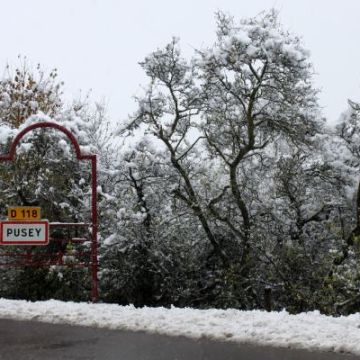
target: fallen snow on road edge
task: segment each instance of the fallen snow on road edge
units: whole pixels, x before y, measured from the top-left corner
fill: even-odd
[[[360,313],[347,316],[335,317],[322,315],[317,311],[295,315],[291,315],[284,311],[279,312],[249,311],[242,311],[233,309],[223,310],[216,309],[202,310],[187,308],[136,308],[132,306],[121,306],[113,304],[100,304],[65,302],[55,300],[32,302],[14,300],[0,299],[0,318],[20,320],[33,320],[45,322],[98,327],[112,329],[136,331],[143,331],[174,336],[184,336],[197,339],[203,337],[225,341],[301,349],[342,352],[360,355]]]

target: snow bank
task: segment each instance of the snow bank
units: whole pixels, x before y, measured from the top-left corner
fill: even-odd
[[[269,313],[262,311],[241,311],[232,309],[224,310],[204,310],[172,308],[136,308],[132,306],[121,306],[110,304],[97,304],[64,302],[52,300],[41,302],[34,302],[0,299],[0,317],[9,319],[42,321],[52,323],[59,323],[135,331],[139,330],[176,336],[180,335],[195,338],[205,337],[220,340],[283,347],[325,351],[346,352],[360,356],[360,313],[348,316],[336,317],[325,316],[316,311],[297,315],[289,315],[286,311]]]

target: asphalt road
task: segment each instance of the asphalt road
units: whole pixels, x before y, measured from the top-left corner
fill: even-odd
[[[141,332],[130,332],[64,325],[55,325],[36,322],[22,322],[0,319],[0,360],[7,360],[91,360],[95,359],[104,360],[218,360],[344,360],[360,360],[356,356],[328,353],[316,353],[305,351],[259,347],[212,341],[205,339],[193,340],[182,337],[170,337],[159,335],[152,335]]]

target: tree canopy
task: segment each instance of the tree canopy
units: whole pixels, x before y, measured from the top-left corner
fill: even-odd
[[[328,314],[344,314],[360,310],[360,194],[359,163],[360,106],[352,100],[335,128],[327,125],[317,101],[318,92],[313,83],[314,69],[300,38],[285,29],[279,22],[276,10],[238,21],[220,12],[216,14],[217,26],[215,43],[210,46],[195,50],[190,60],[183,57],[178,39],[174,38],[166,45],[149,54],[140,64],[149,81],[137,97],[137,111],[113,132],[109,131],[106,110],[102,105],[79,101],[69,105],[64,103],[55,70],[46,75],[39,66],[37,76],[27,69],[16,71],[0,82],[0,140],[3,151],[18,130],[31,123],[47,119],[58,122],[72,130],[84,148],[99,156],[100,278],[102,300],[124,304],[204,307],[269,308],[268,295],[271,291],[273,308],[297,312],[317,309]],[[76,162],[70,144],[58,133],[38,131],[25,139],[19,148],[14,170],[0,172],[1,209],[15,202],[37,202],[46,209],[47,216],[76,221],[86,219],[89,194],[88,171]],[[44,292],[44,284],[38,284],[38,292],[32,298],[49,296],[79,299],[86,297],[86,273],[74,278],[60,268],[51,268],[41,275],[47,285],[52,284],[54,292]],[[4,280],[0,293],[14,297],[29,296]],[[83,291],[75,290],[77,280],[85,283]],[[16,274],[3,272],[3,276],[15,278]],[[23,274],[22,284],[30,279]]]

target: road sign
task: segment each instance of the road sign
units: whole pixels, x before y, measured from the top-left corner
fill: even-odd
[[[8,210],[8,220],[19,220],[36,221],[41,220],[41,208],[39,207],[32,207],[27,206],[23,207],[9,207]]]
[[[49,241],[49,226],[48,221],[38,221],[34,222],[24,221],[4,221],[0,223],[0,245],[47,245]]]
[[[72,144],[78,161],[90,161],[91,177],[91,221],[89,224],[89,231],[91,227],[91,245],[89,263],[91,268],[92,282],[91,297],[94,302],[98,297],[98,225],[97,202],[98,197],[97,176],[97,155],[83,152],[74,134],[65,127],[54,122],[36,122],[22,129],[14,138],[7,148],[9,153],[4,154],[0,154],[0,163],[5,162],[13,163],[16,159],[16,153],[20,142],[25,135],[37,129],[54,129],[63,133]],[[21,266],[29,266],[29,262],[31,266],[42,267],[47,267],[56,253],[54,253],[55,247],[48,252],[41,255],[47,255],[48,261],[39,260],[35,257],[29,256],[30,251],[27,251],[24,261],[16,261],[14,264],[11,258],[17,257],[17,251],[15,255],[8,255],[12,252],[0,252],[0,259],[5,256],[7,263],[2,265],[0,262],[0,266],[5,265],[11,268]],[[24,221],[26,220],[14,219],[10,218],[9,221]],[[60,225],[65,228],[69,228],[69,223]],[[27,217],[26,222],[32,222]],[[0,230],[0,237],[2,236],[1,229]],[[52,227],[53,223],[48,225]],[[83,253],[80,251],[79,256]],[[85,263],[83,266],[87,266]]]

